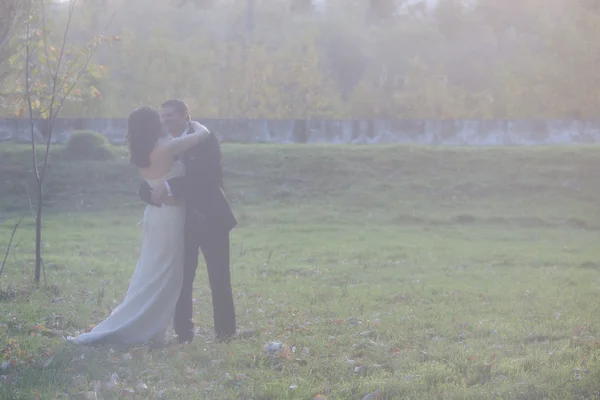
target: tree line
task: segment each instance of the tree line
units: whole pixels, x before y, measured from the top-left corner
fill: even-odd
[[[437,119],[538,118],[595,118],[600,104],[600,73],[597,68],[600,51],[600,6],[590,0],[443,0],[433,1],[371,0],[194,0],[171,2],[160,0],[80,0],[71,35],[83,46],[100,31],[116,6],[121,7],[102,46],[97,50],[90,71],[64,105],[63,116],[100,117],[121,117],[140,104],[158,105],[169,97],[185,98],[196,115],[204,117],[235,118],[425,118]],[[19,44],[24,13],[18,0],[5,0],[14,11],[0,10],[0,112],[4,115],[18,115],[23,104],[18,101],[22,88],[22,49]],[[51,4],[52,28],[59,34],[69,11],[65,4]]]

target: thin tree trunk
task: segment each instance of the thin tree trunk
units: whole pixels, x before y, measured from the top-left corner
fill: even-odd
[[[42,205],[43,197],[43,182],[39,181],[38,184],[37,209],[36,216],[36,254],[35,277],[35,283],[40,284],[42,261],[42,253],[41,255],[42,247],[41,245],[42,241],[42,213],[43,209]]]

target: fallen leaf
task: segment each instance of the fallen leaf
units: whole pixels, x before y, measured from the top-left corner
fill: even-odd
[[[135,349],[131,349],[129,352],[133,357],[134,358],[138,359],[143,358],[148,354],[148,347],[136,347]]]
[[[285,345],[278,354],[279,357],[282,358],[286,359],[290,359],[292,355],[292,351],[289,346],[287,346]]]
[[[369,394],[368,394],[361,399],[364,400],[382,400],[383,397],[382,396],[381,392],[378,390]]]
[[[58,331],[53,329],[45,329],[41,331],[41,335],[45,337],[50,337],[48,338],[57,337],[61,335],[62,334]]]
[[[600,339],[595,339],[591,338],[589,339],[585,339],[577,337],[572,337],[571,341],[571,345],[574,346],[580,346],[589,347],[595,349],[596,349],[600,348]]]
[[[114,354],[110,355],[109,360],[113,362],[120,362],[121,360],[121,355],[117,353],[112,353]]]
[[[165,352],[167,356],[173,356],[179,353],[180,353],[181,347],[183,347],[183,345],[179,344],[178,345],[170,346],[167,348]]]
[[[576,336],[580,336],[584,333],[586,329],[585,326],[577,326],[573,328],[573,334]]]
[[[133,389],[129,388],[125,389],[123,389],[120,393],[120,397],[123,398],[128,398],[135,397],[135,392]]]
[[[382,322],[378,319],[376,319],[371,322],[371,326],[376,327],[380,327],[382,326]]]
[[[393,297],[393,298],[396,302],[400,302],[409,300],[410,298],[410,296],[403,294],[398,294]]]
[[[327,396],[320,394],[318,394],[313,397],[313,400],[327,400]]]

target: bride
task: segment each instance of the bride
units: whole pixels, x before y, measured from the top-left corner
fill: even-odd
[[[168,198],[161,207],[147,206],[144,213],[143,224],[143,235],[140,255],[123,302],[116,307],[108,317],[89,332],[75,337],[67,337],[69,341],[82,344],[120,344],[131,345],[151,342],[159,344],[164,342],[166,332],[171,323],[183,280],[183,257],[185,204]],[[194,122],[195,132],[178,138],[172,138],[163,132],[158,111],[145,105],[133,111],[129,116],[127,139],[129,147],[131,163],[138,168],[142,176],[152,188],[171,178],[185,174],[185,166],[175,158],[208,137],[209,133],[203,126]]]

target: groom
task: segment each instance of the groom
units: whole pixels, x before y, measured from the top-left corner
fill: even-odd
[[[236,325],[234,305],[230,279],[230,250],[229,233],[237,224],[236,220],[223,189],[220,143],[217,137],[212,132],[207,139],[183,155],[183,161],[186,167],[186,175],[169,180],[163,185],[157,187],[152,191],[148,184],[144,181],[139,191],[140,198],[150,204],[160,207],[164,196],[186,199],[184,278],[174,317],[174,328],[179,343],[191,342],[194,336],[193,309],[193,282],[195,277],[200,248],[206,262],[211,290],[215,333],[217,341],[225,341],[236,335]],[[192,128],[189,110],[186,104],[181,100],[173,99],[164,103],[161,108],[161,117],[166,128],[173,138],[188,134]]]

